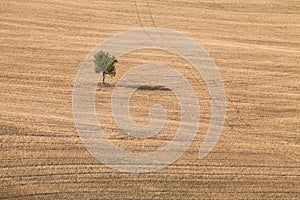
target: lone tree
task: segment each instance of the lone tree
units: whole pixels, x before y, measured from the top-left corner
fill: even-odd
[[[101,73],[102,71],[103,83],[104,85],[105,81],[105,75],[107,74],[111,76],[115,76],[116,74],[115,62],[116,64],[117,62],[117,60],[115,56],[110,56],[109,53],[101,51],[94,56],[95,58],[94,63],[95,61],[95,72],[97,73]]]

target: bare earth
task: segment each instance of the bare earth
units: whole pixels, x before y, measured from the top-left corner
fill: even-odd
[[[87,1],[0,1],[0,186],[0,199],[10,198],[29,199],[177,199],[229,198],[252,199],[257,198],[300,199],[300,194],[300,18],[299,1],[253,0],[244,1],[238,0],[187,0],[161,1],[157,0]],[[105,166],[88,153],[75,130],[72,111],[72,95],[74,83],[79,67],[86,56],[101,42],[114,34],[131,29],[150,26],[165,27],[186,34],[203,46],[214,60],[222,76],[227,94],[227,109],[226,122],[221,136],[217,144],[209,155],[203,159],[198,159],[199,150],[208,126],[210,115],[209,93],[204,82],[196,73],[192,66],[180,57],[161,50],[143,50],[129,53],[119,58],[116,77],[107,79],[108,85],[104,86],[99,83],[96,100],[96,108],[98,119],[108,138],[115,144],[126,150],[137,152],[153,151],[165,145],[171,140],[179,126],[180,118],[179,105],[172,91],[154,88],[139,90],[132,96],[130,111],[137,124],[144,125],[149,124],[148,109],[151,105],[159,103],[167,109],[167,119],[164,129],[154,137],[143,140],[127,136],[119,129],[112,116],[110,98],[114,85],[130,68],[145,63],[157,62],[166,64],[178,70],[188,80],[195,91],[201,108],[200,128],[194,141],[188,150],[173,164],[156,172],[141,174],[123,173]]]

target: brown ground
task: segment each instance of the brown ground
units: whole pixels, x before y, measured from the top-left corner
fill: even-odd
[[[120,1],[13,1],[0,1],[0,145],[0,198],[41,199],[68,199],[72,198],[85,199],[121,199],[162,198],[169,199],[230,198],[272,198],[297,199],[300,195],[300,116],[300,46],[300,10],[298,1],[254,0],[255,1],[227,0],[215,1],[211,0],[145,1],[124,0]],[[195,141],[184,155],[172,165],[157,172],[145,174],[134,174],[122,173],[105,166],[92,157],[87,151],[78,136],[74,126],[72,112],[72,91],[76,75],[81,63],[97,44],[115,33],[143,26],[155,26],[169,28],[183,33],[193,38],[204,47],[215,61],[222,75],[226,90],[228,101],[226,124],[218,143],[210,154],[202,160],[198,159],[198,151],[207,129],[209,117],[209,94],[202,79],[194,76],[192,67],[179,57],[165,52],[152,50],[133,52],[121,57],[118,67],[118,76],[107,79],[111,87],[99,85],[97,92],[97,109],[98,117],[107,135],[115,144],[132,151],[150,151],[166,144],[178,126],[178,106],[176,99],[170,91],[142,90],[135,93],[131,102],[133,106],[130,111],[138,124],[148,124],[150,119],[146,116],[148,106],[159,102],[168,109],[168,120],[162,132],[153,138],[142,141],[129,137],[118,131],[110,112],[109,96],[115,83],[129,68],[139,64],[159,60],[177,69],[188,79],[195,90],[202,109],[201,124]]]

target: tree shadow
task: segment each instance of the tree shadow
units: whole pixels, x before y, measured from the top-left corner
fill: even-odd
[[[160,85],[143,85],[139,87],[138,90],[151,91],[159,90],[160,91],[170,91],[170,89],[164,86]]]
[[[160,85],[143,85],[138,87],[133,85],[123,85],[119,87],[125,87],[135,89],[142,91],[170,91],[170,89],[164,86]]]
[[[135,89],[142,91],[170,91],[172,90],[162,85],[143,85],[139,87],[132,85],[123,85],[121,86],[116,86],[119,87],[125,87]],[[106,84],[100,83],[98,83],[97,90],[106,89],[113,89],[115,86],[115,84],[105,83]]]

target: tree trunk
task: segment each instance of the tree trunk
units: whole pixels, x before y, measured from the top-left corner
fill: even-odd
[[[103,84],[105,84],[105,74],[106,74],[104,70],[102,76],[103,74]]]

